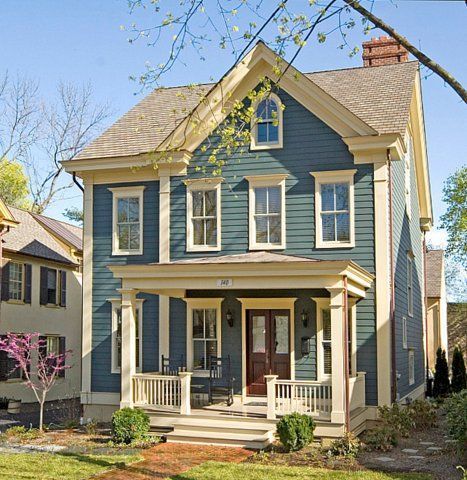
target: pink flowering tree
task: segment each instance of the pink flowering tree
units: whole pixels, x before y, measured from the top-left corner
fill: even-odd
[[[59,354],[53,352],[47,353],[47,341],[41,338],[39,333],[29,333],[19,334],[9,333],[2,339],[0,339],[0,351],[6,352],[9,358],[13,360],[14,364],[13,371],[19,368],[22,373],[25,385],[32,390],[40,406],[39,430],[43,431],[43,414],[44,406],[48,392],[52,389],[57,379],[67,369],[71,367],[65,364],[67,359],[71,354],[71,349]]]

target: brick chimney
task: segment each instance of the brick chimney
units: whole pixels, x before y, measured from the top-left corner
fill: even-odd
[[[408,51],[396,41],[390,37],[385,36],[381,36],[378,38],[373,38],[369,41],[363,43],[363,57],[364,67],[378,66],[395,64],[408,61]]]

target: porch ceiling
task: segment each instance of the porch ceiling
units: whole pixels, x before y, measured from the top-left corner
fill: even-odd
[[[107,266],[116,278],[122,279],[122,288],[177,297],[185,297],[186,290],[202,289],[207,290],[270,289],[313,289],[317,288],[332,289],[344,287],[344,277],[346,277],[349,294],[358,297],[365,297],[366,290],[371,286],[374,276],[356,263],[350,260],[324,260],[267,252],[250,252],[250,253],[183,260],[165,263],[155,263],[143,265],[113,265]]]

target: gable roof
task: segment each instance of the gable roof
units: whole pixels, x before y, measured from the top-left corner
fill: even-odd
[[[16,220],[19,222],[18,226],[8,232],[2,237],[4,250],[12,252],[41,258],[67,264],[76,264],[76,260],[71,255],[70,251],[63,246],[35,217],[33,213],[17,208],[9,207]],[[67,229],[75,235],[82,230],[78,227],[74,227],[64,222],[57,222],[65,229]],[[50,220],[54,220],[43,216],[39,216]]]
[[[10,209],[9,208],[5,203],[1,197],[0,198],[0,230],[4,227],[16,227],[17,223],[18,223],[12,214]]]
[[[442,295],[442,288],[444,281],[443,275],[444,273],[444,250],[429,250],[426,254],[426,296],[430,298],[440,298]]]
[[[409,116],[409,111],[419,62],[407,62],[400,64],[376,67],[365,67],[318,72],[305,74],[308,79],[378,134],[395,133],[404,134]],[[72,160],[77,160],[133,156],[154,151],[199,103],[201,98],[213,88],[216,84],[210,83],[197,86],[182,86],[156,89],[124,115],[99,137],[91,143]]]
[[[34,218],[53,234],[60,238],[60,239],[71,247],[81,252],[83,248],[82,230],[81,228],[62,221],[41,215],[32,213]]]

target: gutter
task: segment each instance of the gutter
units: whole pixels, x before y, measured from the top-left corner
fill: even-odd
[[[82,185],[77,181],[76,176],[76,172],[74,172],[76,171],[72,172],[72,175],[73,181],[82,192],[84,193],[84,189]]]

